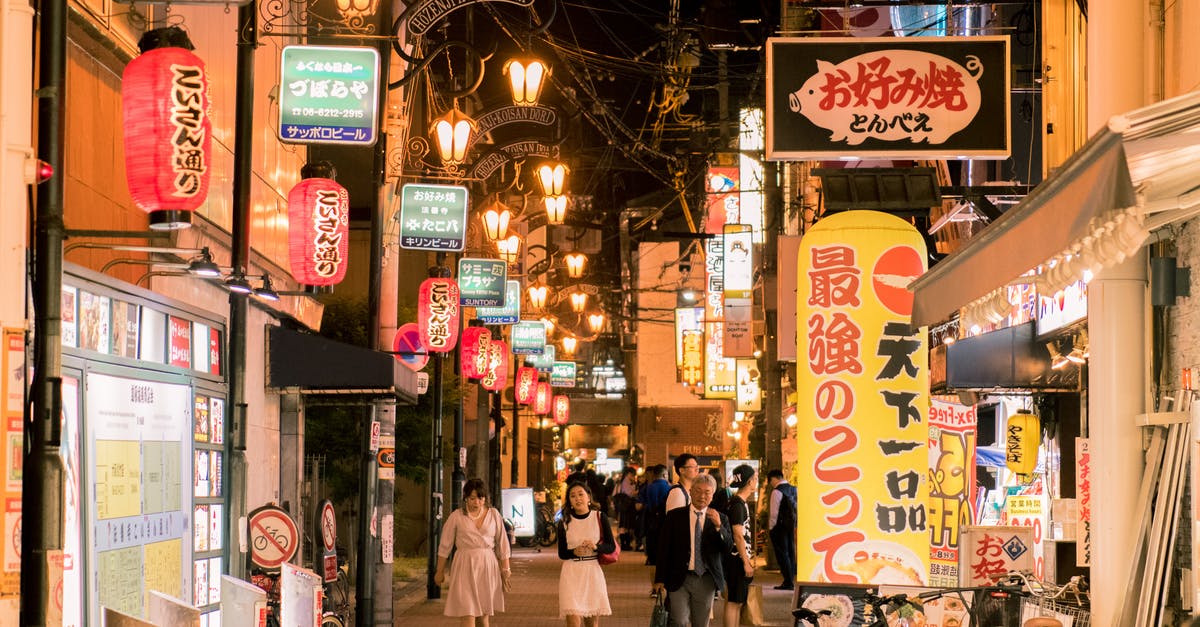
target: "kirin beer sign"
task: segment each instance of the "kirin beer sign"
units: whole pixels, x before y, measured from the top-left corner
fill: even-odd
[[[1005,158],[1009,154],[1007,37],[969,38],[771,39],[768,50],[768,157],[774,159],[965,157]]]

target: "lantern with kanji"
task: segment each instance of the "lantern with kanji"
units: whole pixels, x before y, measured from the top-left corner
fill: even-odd
[[[550,413],[552,396],[552,388],[548,382],[537,382],[534,401],[534,410],[536,414],[543,415]]]
[[[503,390],[507,382],[509,353],[507,344],[500,340],[494,340],[489,344],[490,366],[481,381],[482,386],[489,391],[498,392]]]
[[[305,165],[301,172],[303,178],[288,194],[288,230],[290,267],[293,277],[300,283],[313,286],[330,286],[340,283],[346,274],[349,249],[349,203],[347,190],[334,180],[335,170],[330,162],[316,162]]]
[[[462,336],[462,351],[460,356],[462,372],[468,379],[482,379],[489,369],[491,357],[489,347],[492,342],[491,332],[483,327],[475,326],[464,329]]]
[[[538,375],[535,367],[521,366],[517,371],[514,387],[514,394],[518,404],[527,405],[534,401],[538,380]]]
[[[1019,410],[1008,418],[1005,443],[1006,465],[1009,470],[1018,474],[1032,474],[1036,469],[1040,444],[1040,422],[1038,416],[1025,410]]]
[[[420,286],[418,306],[418,321],[421,343],[431,353],[442,353],[452,351],[457,344],[460,312],[459,301],[459,288],[457,282],[448,278],[428,278]]]
[[[564,395],[557,395],[553,397],[553,419],[556,425],[560,426],[564,426],[569,422],[570,402],[568,397]]]
[[[146,32],[137,44],[142,53],[127,65],[122,76],[122,102],[126,175],[128,188],[135,204],[149,215],[149,227],[155,230],[172,230],[190,227],[192,212],[206,200],[209,185],[212,135],[209,87],[204,61],[191,52],[194,48],[185,31],[177,27],[165,27]]]

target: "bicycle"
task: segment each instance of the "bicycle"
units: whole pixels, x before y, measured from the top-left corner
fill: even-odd
[[[349,566],[339,559],[339,563],[336,580],[325,584],[323,591],[324,600],[321,627],[345,627],[352,624],[353,615],[348,572]]]

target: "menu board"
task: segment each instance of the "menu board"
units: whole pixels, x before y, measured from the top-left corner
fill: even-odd
[[[191,477],[194,397],[189,385],[140,380],[90,373],[85,381],[85,430],[92,481],[88,488],[93,505],[88,518],[92,531],[87,584],[98,604],[138,617],[144,617],[151,589],[185,600],[193,594],[191,485],[184,477]]]

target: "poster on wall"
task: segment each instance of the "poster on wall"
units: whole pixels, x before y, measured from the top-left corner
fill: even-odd
[[[930,402],[928,452],[929,459],[928,482],[927,523],[930,534],[930,573],[929,582],[931,586],[953,587],[958,585],[958,555],[960,544],[960,529],[974,523],[972,508],[975,501],[975,455],[977,420],[976,407],[947,402],[935,399]]]
[[[87,574],[92,622],[98,622],[99,606],[110,607],[136,617],[145,617],[147,592],[152,589],[186,601],[193,595],[191,480],[194,399],[188,385],[125,378],[93,373],[85,379],[85,432],[91,480],[86,490],[92,507],[87,516],[94,542],[89,550],[90,566]]]
[[[20,582],[20,528],[22,513],[21,489],[23,461],[23,407],[27,373],[25,361],[25,335],[23,329],[7,328],[3,331],[4,338],[3,353],[0,357],[0,366],[4,370],[1,378],[3,405],[0,409],[0,466],[3,470],[3,480],[0,484],[0,530],[3,534],[0,538],[0,597],[14,597],[19,594]]]
[[[922,234],[897,216],[871,211],[847,211],[823,218],[804,235],[796,263],[803,270],[798,278],[797,403],[797,501],[808,505],[799,509],[796,579],[847,584],[890,583],[902,585],[925,585],[929,571],[929,538],[926,510],[928,371],[924,329],[910,327],[913,297],[905,286],[925,271],[927,254]]]
[[[82,609],[82,572],[83,564],[81,547],[82,525],[80,518],[81,510],[80,442],[79,397],[79,380],[65,375],[62,382],[62,420],[63,496],[63,525],[64,529],[62,550],[63,562],[61,608],[63,627],[74,627],[83,624]]]

